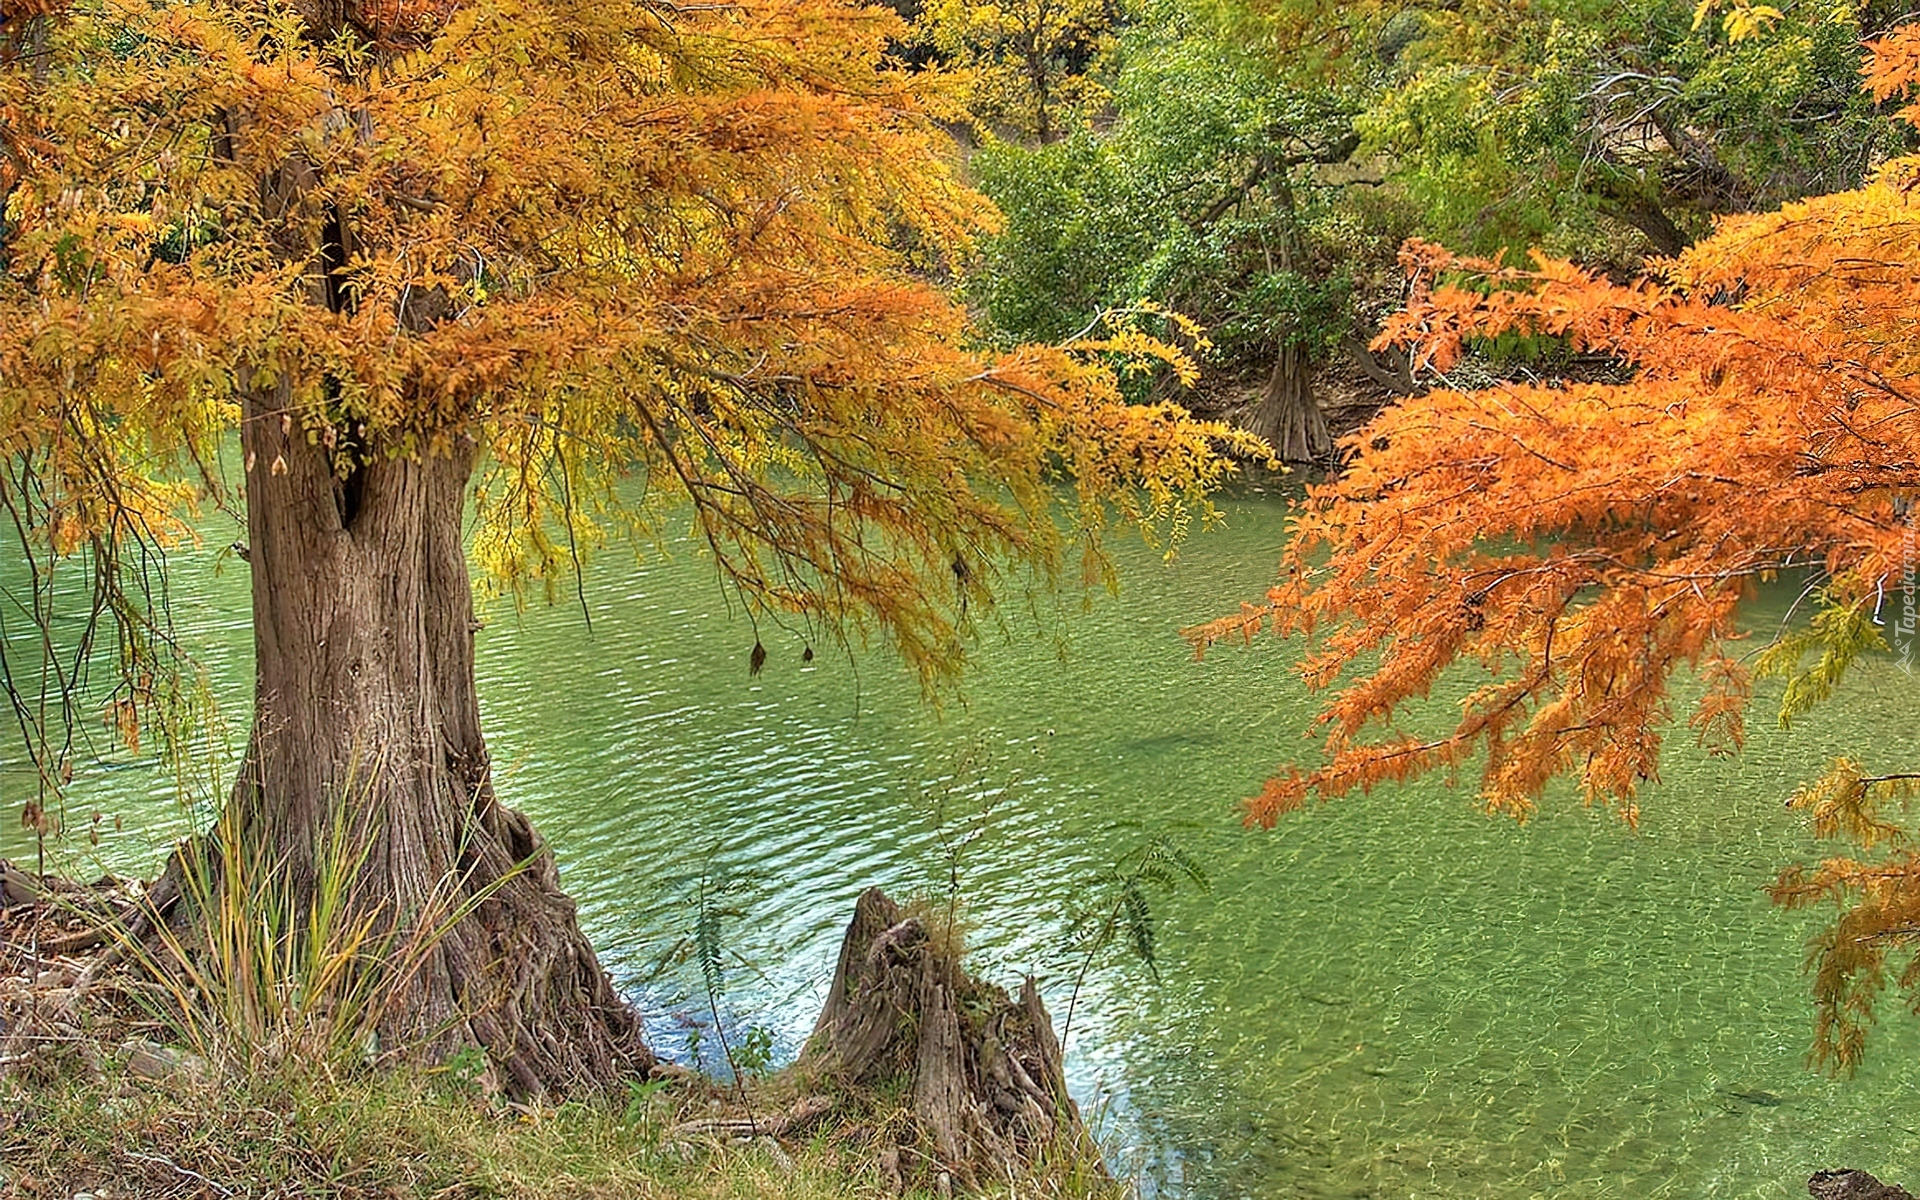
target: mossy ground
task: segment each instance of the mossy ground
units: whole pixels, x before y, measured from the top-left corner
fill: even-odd
[[[146,1082],[109,1059],[99,1073],[73,1068],[39,1081],[18,1074],[0,1082],[7,1197],[71,1197],[83,1191],[99,1199],[221,1196],[286,1197],[563,1198],[644,1198],[827,1197],[880,1195],[851,1150],[826,1137],[790,1151],[670,1138],[671,1108],[658,1095],[631,1115],[610,1103],[578,1102],[549,1107],[494,1107],[437,1077],[401,1071],[338,1079],[281,1068],[269,1074],[202,1084],[177,1078]]]

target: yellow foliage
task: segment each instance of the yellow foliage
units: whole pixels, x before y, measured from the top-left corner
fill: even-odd
[[[969,115],[982,127],[1049,142],[1095,114],[1108,98],[1105,90],[1085,68],[1112,47],[1119,14],[1111,0],[998,0],[989,4],[969,0],[928,0],[913,24],[914,37],[955,69]]]
[[[1229,467],[1214,451],[1229,434],[1171,407],[1129,408],[1113,374],[1144,355],[1192,371],[1180,353],[1129,331],[990,359],[970,350],[967,317],[925,275],[966,257],[996,214],[959,179],[942,123],[961,115],[953,78],[889,67],[884,53],[906,30],[892,11],[834,0],[758,0],[675,10],[644,0],[353,0],[336,28],[312,27],[323,9],[189,0],[161,7],[83,0],[49,34],[44,72],[11,57],[0,71],[0,127],[7,164],[0,317],[0,454],[38,456],[61,518],[49,531],[64,549],[121,520],[162,529],[181,500],[181,468],[218,490],[209,464],[241,404],[284,389],[269,417],[303,429],[342,482],[389,458],[440,454],[470,438],[487,450],[475,555],[510,587],[550,583],[607,535],[657,536],[670,512],[682,512],[749,603],[788,612],[829,637],[886,636],[931,687],[958,666],[967,621],[1017,569],[1050,582],[1069,546],[1098,552],[1098,530],[1114,516],[1165,537],[1211,515],[1203,495]],[[1053,517],[1060,482],[1072,487],[1070,532]],[[280,477],[284,456],[246,467]]]
[[[1721,28],[1729,43],[1737,43],[1763,34],[1784,18],[1784,12],[1770,5],[1752,3],[1752,0],[1727,0],[1722,13],[1722,0],[1700,0],[1694,11],[1692,29],[1697,32],[1709,17],[1717,12],[1721,12]]]
[[[1827,772],[1814,782],[1801,786],[1788,801],[1789,807],[1808,811],[1815,835],[1822,838],[1846,838],[1869,850],[1882,841],[1900,845],[1910,839],[1900,825],[1881,819],[1878,806],[1886,799],[1911,799],[1915,793],[1913,781],[1904,779],[1867,780],[1857,761],[1839,756],[1830,763]]]

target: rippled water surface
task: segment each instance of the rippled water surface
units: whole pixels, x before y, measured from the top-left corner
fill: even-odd
[[[1116,952],[1095,960],[1079,997],[1068,1053],[1076,1091],[1103,1110],[1116,1161],[1160,1194],[1201,1196],[1790,1197],[1818,1166],[1857,1165],[1912,1182],[1920,1148],[1920,1024],[1893,1011],[1859,1077],[1837,1082],[1803,1067],[1810,1026],[1800,948],[1819,915],[1774,912],[1759,890],[1782,862],[1819,853],[1780,801],[1831,752],[1909,751],[1920,689],[1885,661],[1858,670],[1840,701],[1784,734],[1757,712],[1748,752],[1728,763],[1676,744],[1636,832],[1561,795],[1527,826],[1486,818],[1442,779],[1353,799],[1258,833],[1240,829],[1234,805],[1283,757],[1312,751],[1301,735],[1311,710],[1281,645],[1219,650],[1198,664],[1174,632],[1263,590],[1281,537],[1281,502],[1252,495],[1227,504],[1228,530],[1196,538],[1172,567],[1144,547],[1124,550],[1125,591],[987,635],[965,695],[936,714],[882,652],[801,662],[801,642],[763,626],[771,659],[757,679],[745,667],[755,634],[690,548],[665,561],[602,553],[585,580],[592,633],[577,610],[491,606],[480,643],[481,696],[503,793],[547,831],[608,968],[646,1007],[657,1043],[683,1056],[707,1001],[682,954],[696,882],[727,882],[729,952],[723,1014],[735,1031],[759,1024],[792,1054],[827,990],[839,929],[866,885],[944,897],[956,874],[978,964],[1006,979],[1039,972],[1058,1019],[1081,963],[1063,949],[1063,929],[1116,859],[1147,836],[1168,832],[1208,865],[1213,884],[1159,900],[1158,979]],[[102,845],[71,835],[55,853],[71,867],[148,868],[186,818],[151,765],[101,747],[81,765],[67,813],[73,830],[101,811]],[[205,551],[175,559],[175,613],[240,741],[250,680],[245,566]],[[9,759],[0,800],[16,807],[23,776]],[[19,831],[7,830],[0,853],[31,854]]]

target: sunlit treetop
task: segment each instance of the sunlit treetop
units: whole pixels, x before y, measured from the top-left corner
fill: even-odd
[[[1459,3],[1326,5],[1319,0],[1239,0],[1221,6],[1242,10],[1288,76],[1343,79],[1366,89],[1370,99],[1357,121],[1364,161],[1387,176],[1387,192],[1420,213],[1420,230],[1460,250],[1486,254],[1536,247],[1625,275],[1650,252],[1670,257],[1710,230],[1713,215],[1770,209],[1790,199],[1856,187],[1873,165],[1914,148],[1913,131],[1888,118],[1859,87],[1859,41],[1879,35],[1904,6],[1848,0],[1776,7],[1747,0],[1633,0],[1605,5],[1583,0],[1463,0]]]
[[[903,27],[891,11],[824,0],[764,0],[683,8],[637,0],[492,0],[299,5],[83,0],[52,20],[9,15],[1,74],[0,452],[33,467],[35,523],[64,551],[174,533],[187,478],[225,498],[216,454],[243,392],[279,388],[277,418],[325,448],[345,504],[367,463],[484,447],[477,557],[510,585],[552,578],[608,532],[654,533],[690,497],[695,528],[751,608],[828,639],[879,631],[930,685],[958,666],[962,629],[1016,561],[1050,579],[1076,540],[1101,578],[1098,529],[1116,514],[1162,537],[1205,513],[1219,431],[1174,409],[1120,404],[1108,363],[1158,347],[1104,330],[1073,348],[1029,348],[991,360],[971,351],[964,313],[927,281],[966,255],[993,212],[957,179],[941,121],[957,115],[939,75],[890,69],[881,56]],[[1061,480],[1072,498],[1065,526],[1055,516]],[[287,464],[247,461],[248,479]]]

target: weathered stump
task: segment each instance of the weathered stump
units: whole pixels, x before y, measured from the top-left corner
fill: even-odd
[[[965,1188],[1051,1158],[1065,1158],[1099,1172],[1099,1154],[1065,1086],[1062,1052],[1032,977],[1025,980],[1017,1001],[1001,988],[976,980],[957,963],[957,950],[934,937],[925,920],[907,913],[876,888],[861,895],[844,939],[829,997],[800,1061],[801,1071],[849,1088],[901,1094],[910,1099],[911,1127],[903,1141],[902,1170],[916,1155],[924,1170],[907,1174],[946,1175]]]

